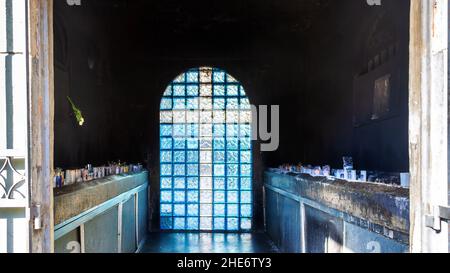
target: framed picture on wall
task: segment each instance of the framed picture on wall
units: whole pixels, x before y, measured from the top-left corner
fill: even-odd
[[[354,79],[353,114],[353,123],[355,127],[358,127],[392,118],[399,114],[399,93],[398,95],[399,74],[395,70],[395,61],[391,59],[391,61],[380,66],[371,71],[359,76]]]

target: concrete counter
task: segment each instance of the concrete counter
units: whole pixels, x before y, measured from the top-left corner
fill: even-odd
[[[60,224],[97,206],[137,187],[148,183],[148,172],[146,171],[137,174],[121,175],[115,175],[104,178],[91,181],[92,182],[79,183],[58,189],[55,189],[54,194],[54,217],[55,225]]]
[[[365,182],[353,182],[323,177],[313,177],[309,175],[289,173],[285,173],[274,169],[265,172],[266,211],[266,223],[268,232],[278,244],[288,252],[365,252],[370,250],[384,252],[404,252],[408,250],[409,230],[409,190],[394,186]],[[317,237],[332,239],[335,244],[326,251],[316,242],[321,242]],[[282,236],[277,236],[278,233],[287,233]],[[358,247],[363,246],[363,249],[355,249]]]
[[[148,172],[125,175],[117,175],[93,181],[69,186],[55,190],[54,202],[55,232],[55,253],[127,253],[139,251],[146,237],[148,222]]]

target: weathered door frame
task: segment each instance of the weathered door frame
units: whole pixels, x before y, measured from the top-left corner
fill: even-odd
[[[448,200],[448,104],[448,0],[411,0],[410,31],[410,53],[409,92],[409,141],[411,181],[410,194],[410,252],[448,252],[448,224],[440,220],[436,213],[439,206],[448,206]],[[433,228],[429,227],[429,219],[434,219]]]
[[[447,177],[447,119],[448,115],[447,100],[447,66],[448,18],[447,0],[411,0],[410,33],[410,85],[409,90],[410,118],[409,133],[411,185],[411,210],[410,247],[412,252],[448,252],[448,224],[442,223],[441,232],[437,232],[430,228],[426,227],[425,216],[433,213],[432,206],[447,205],[448,182]],[[51,179],[53,168],[53,51],[52,11],[53,0],[26,0],[29,5],[28,18],[29,50],[28,55],[29,75],[29,157],[30,205],[33,213],[30,218],[37,217],[30,226],[31,233],[30,252],[53,252],[53,208]]]
[[[2,0],[0,10],[0,62],[2,66],[0,70],[0,156],[2,179],[4,183],[0,189],[0,252],[53,252],[53,215],[52,192],[53,144],[53,43],[52,0]]]
[[[31,214],[30,229],[31,233],[30,252],[43,252],[48,253],[54,251],[53,233],[54,229],[53,218],[53,151],[54,89],[53,58],[53,0],[27,0],[29,6],[28,17],[28,31],[29,47],[28,54],[29,72],[29,141],[28,145],[29,159],[30,202]]]

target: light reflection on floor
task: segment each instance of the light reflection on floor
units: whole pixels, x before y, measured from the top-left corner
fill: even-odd
[[[219,233],[150,233],[148,238],[141,252],[146,253],[271,253],[278,252],[277,248],[266,235],[262,233],[244,234],[237,234],[231,233],[227,234]]]

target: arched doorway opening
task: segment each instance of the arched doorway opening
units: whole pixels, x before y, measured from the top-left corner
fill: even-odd
[[[161,231],[218,231],[243,232],[252,230],[252,135],[251,128],[252,114],[249,100],[242,85],[234,78],[221,69],[205,67],[190,69],[176,78],[167,88],[161,101],[160,110],[160,214]]]

